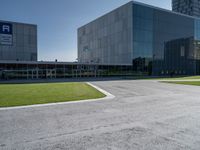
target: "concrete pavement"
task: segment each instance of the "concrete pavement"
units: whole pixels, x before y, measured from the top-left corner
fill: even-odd
[[[178,85],[174,84],[160,83],[156,81],[145,80],[108,81],[92,82],[94,84],[116,96],[115,98],[103,101],[97,101],[85,103],[69,104],[40,107],[9,110],[0,110],[0,150],[39,150],[66,150],[130,150],[134,149],[139,150],[176,150],[174,149],[196,150],[200,150],[200,87],[196,86]]]

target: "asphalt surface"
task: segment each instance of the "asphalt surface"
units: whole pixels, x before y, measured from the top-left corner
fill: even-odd
[[[116,96],[114,99],[91,102],[40,107],[9,110],[0,110],[0,150],[76,150],[162,150],[200,150],[200,87],[161,83],[156,81],[142,80],[136,80],[134,81],[106,81],[94,82],[92,83]]]

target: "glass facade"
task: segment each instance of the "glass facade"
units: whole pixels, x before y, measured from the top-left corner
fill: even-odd
[[[140,72],[144,72],[150,75],[192,75],[199,74],[200,67],[199,63],[200,45],[199,38],[200,40],[200,20],[193,17],[185,16],[174,13],[169,11],[143,5],[135,3],[133,3],[133,69]]]
[[[152,73],[153,47],[153,10],[146,7],[144,7],[137,5],[133,5],[133,62],[132,60],[133,66],[133,70],[136,71],[146,73],[149,75],[153,74]]]
[[[182,75],[182,74],[189,75],[195,74],[195,63],[193,57],[193,49],[194,27],[194,19],[191,17],[187,17],[173,13],[165,11],[161,11],[156,9],[154,11],[154,42],[153,52],[154,56],[153,69],[154,74],[159,75],[167,75],[171,74]]]
[[[130,65],[109,65],[89,64],[71,63],[47,62],[0,62],[0,80],[19,79],[44,79],[65,78],[73,78],[94,77],[103,77],[114,76],[112,77],[121,76],[131,76],[135,75],[135,72],[132,72],[132,66]]]
[[[195,55],[196,63],[196,74],[198,74],[199,76],[200,72],[200,19],[195,19],[195,28],[194,26],[195,30],[195,32],[194,36],[195,34],[194,39],[194,50],[195,54],[193,55]]]

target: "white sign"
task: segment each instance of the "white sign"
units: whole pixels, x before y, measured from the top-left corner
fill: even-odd
[[[5,32],[9,33],[10,31],[10,26],[8,25],[2,25],[2,31]]]
[[[12,35],[8,34],[0,34],[0,44],[5,45],[12,45]]]

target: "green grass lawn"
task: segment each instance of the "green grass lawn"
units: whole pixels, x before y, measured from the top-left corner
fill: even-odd
[[[200,79],[200,76],[188,76],[184,77],[177,77],[169,78],[171,77],[167,78],[160,78],[160,80],[169,80],[167,79],[172,80],[185,80],[196,79]],[[159,79],[159,78],[158,77],[158,79]]]
[[[17,106],[29,105],[38,104],[52,103],[59,102],[63,102],[80,100],[89,99],[93,99],[105,97],[105,95],[94,88],[85,83],[75,83],[70,82],[72,83],[49,83],[29,84],[0,84],[0,107]]]
[[[190,85],[200,86],[200,81],[168,81],[170,82],[167,81],[163,83],[172,83],[177,84]]]
[[[200,76],[184,76],[176,77],[178,76],[170,77],[171,76],[167,77],[161,77],[157,76],[159,77],[144,76],[131,76],[129,77],[124,77],[124,79],[137,80],[142,80],[140,79],[145,80],[185,80],[196,79],[200,79]]]
[[[190,76],[186,77],[178,78],[179,79],[200,79],[200,76]]]

